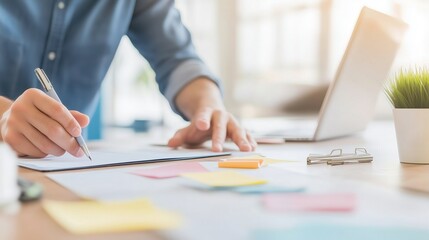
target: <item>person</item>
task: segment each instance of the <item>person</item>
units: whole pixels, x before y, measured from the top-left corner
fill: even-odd
[[[68,152],[76,157],[84,155],[73,137],[81,135],[82,128],[86,127],[97,102],[100,86],[123,35],[127,35],[138,50],[149,62],[155,73],[160,90],[168,100],[173,110],[191,123],[188,126],[177,131],[167,144],[171,147],[200,144],[211,139],[213,151],[222,151],[225,139],[231,138],[241,151],[251,151],[255,149],[256,142],[226,109],[222,101],[220,81],[208,69],[196,53],[190,34],[181,21],[180,15],[172,0],[97,1],[79,0],[55,0],[33,1],[2,0],[0,4],[0,91],[0,122],[1,140],[9,144],[20,156],[43,157],[50,154],[58,156]],[[42,67],[51,80],[64,104],[58,103],[43,92],[33,72],[36,67]]]

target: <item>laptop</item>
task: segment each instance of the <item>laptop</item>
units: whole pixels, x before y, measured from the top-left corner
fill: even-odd
[[[316,141],[345,136],[365,129],[372,117],[374,112],[378,96],[388,75],[408,25],[400,20],[367,7],[363,7],[336,73],[335,77],[328,88],[318,115],[316,119],[301,121],[295,130],[287,128],[282,130],[268,129],[273,126],[279,126],[280,122],[274,123],[266,123],[264,127],[258,126],[259,130],[263,128],[269,131],[259,135],[257,130],[254,135],[258,142],[263,142],[272,140],[291,141]],[[285,121],[283,127],[297,124]]]

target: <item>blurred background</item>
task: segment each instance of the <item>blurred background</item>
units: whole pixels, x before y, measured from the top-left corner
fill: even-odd
[[[194,44],[205,62],[223,81],[225,102],[228,108],[239,118],[247,118],[285,115],[289,113],[318,112],[327,85],[333,77],[351,34],[361,8],[367,6],[402,19],[410,25],[404,42],[392,69],[392,73],[402,67],[425,65],[429,62],[429,32],[429,13],[429,1],[420,0],[246,0],[176,0],[176,4],[181,13],[183,21],[193,35]],[[149,120],[176,128],[186,123],[172,112],[166,100],[159,94],[154,73],[146,61],[133,46],[127,37],[123,37],[122,41],[104,82],[98,115],[93,119],[93,138],[101,138],[103,127],[124,126],[132,124],[136,119]],[[391,119],[391,108],[384,95],[380,93],[375,117],[379,119]]]

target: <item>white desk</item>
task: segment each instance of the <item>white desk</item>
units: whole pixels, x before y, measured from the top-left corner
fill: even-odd
[[[260,195],[241,195],[229,192],[203,192],[187,187],[180,178],[163,180],[140,178],[137,184],[130,182],[129,174],[124,174],[130,167],[113,168],[90,171],[74,171],[81,174],[77,180],[89,185],[89,193],[96,198],[105,199],[144,196],[150,198],[156,205],[180,213],[185,219],[183,228],[171,231],[95,235],[82,237],[70,235],[53,222],[42,210],[39,203],[24,206],[18,215],[6,218],[0,216],[0,222],[9,225],[8,232],[0,231],[0,239],[25,239],[29,236],[55,236],[55,239],[143,239],[147,237],[151,239],[248,239],[252,230],[256,229],[289,227],[297,224],[311,222],[322,223],[341,223],[398,226],[415,226],[429,228],[428,214],[429,208],[429,199],[427,195],[406,190],[402,187],[418,189],[424,191],[429,189],[429,166],[399,164],[393,123],[372,123],[364,133],[351,137],[314,143],[292,143],[273,145],[260,145],[257,151],[267,156],[295,160],[300,162],[276,165],[271,169],[263,169],[256,171],[247,170],[246,173],[286,184],[294,183],[304,183],[307,187],[307,192],[353,192],[357,194],[358,200],[357,209],[350,213],[276,213],[265,210],[260,203]],[[373,163],[331,167],[326,165],[306,165],[305,160],[309,153],[327,153],[334,148],[342,148],[348,151],[353,151],[355,147],[365,147],[374,157]],[[46,188],[46,199],[76,200],[77,196],[53,183],[40,173],[21,169],[21,173],[27,177],[42,182]],[[121,188],[102,181],[104,175],[109,175],[112,180],[123,183]],[[29,228],[21,227],[29,223],[34,224]],[[92,179],[91,183],[87,183],[87,177]],[[131,168],[140,168],[145,166],[139,165]],[[94,179],[94,174],[101,177]],[[46,229],[41,231],[37,226]]]

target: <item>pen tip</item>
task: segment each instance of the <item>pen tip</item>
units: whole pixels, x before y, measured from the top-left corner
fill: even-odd
[[[92,157],[90,156],[87,157],[92,161]]]

